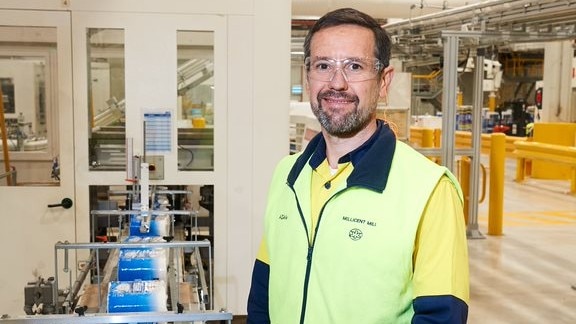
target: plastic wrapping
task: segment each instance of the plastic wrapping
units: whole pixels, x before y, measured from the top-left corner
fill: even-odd
[[[149,230],[145,232],[141,231],[142,216],[138,215],[130,215],[130,221],[129,236],[139,236],[143,237],[154,236],[168,236],[170,232],[170,219],[169,215],[152,215],[149,225]]]
[[[156,280],[149,281],[145,280],[136,280],[134,281],[117,281],[109,283],[109,290],[107,304],[109,314],[110,313],[137,312],[163,312],[167,311],[167,291],[165,282]]]

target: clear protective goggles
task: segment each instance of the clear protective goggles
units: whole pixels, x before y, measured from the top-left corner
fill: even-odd
[[[375,79],[384,66],[378,59],[372,58],[349,58],[341,60],[337,60],[328,58],[318,58],[312,59],[308,56],[305,60],[305,64],[310,78],[317,81],[328,82],[332,81],[335,75],[337,70],[341,71],[344,77],[347,82],[357,82]]]

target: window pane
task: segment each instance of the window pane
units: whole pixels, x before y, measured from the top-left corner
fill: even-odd
[[[177,31],[177,55],[178,67],[177,71],[178,121],[178,169],[191,171],[198,170],[214,170],[214,109],[213,105],[214,99],[214,32],[208,31]]]
[[[91,170],[99,171],[116,170],[125,170],[126,161],[125,156],[125,64],[124,41],[124,29],[101,29],[91,28],[87,30],[88,68],[88,97],[89,135],[90,164]]]
[[[51,125],[57,125],[51,115],[56,113],[57,86],[51,84],[51,80],[56,80],[55,76],[51,76],[51,71],[56,71],[57,63],[56,28],[50,27],[0,26],[0,68],[1,112],[4,122],[0,126],[0,159],[2,166],[0,173],[0,185],[59,185],[58,153],[53,142],[57,132]],[[5,173],[5,148],[8,152],[9,168],[14,171],[9,175]]]

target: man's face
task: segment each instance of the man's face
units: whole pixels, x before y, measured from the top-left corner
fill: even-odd
[[[307,89],[309,93],[312,110],[323,128],[331,135],[339,137],[350,137],[354,135],[376,118],[376,108],[380,97],[386,95],[387,82],[389,81],[390,70],[386,69],[381,75],[375,72],[360,81],[349,79],[359,79],[352,76],[355,69],[339,61],[347,60],[369,62],[368,67],[373,68],[375,47],[373,33],[369,29],[353,25],[343,25],[326,28],[316,33],[312,38],[310,50],[311,69],[317,68],[323,69],[326,65],[313,65],[319,61],[336,62],[334,71],[325,81],[315,77],[310,69],[307,75]]]

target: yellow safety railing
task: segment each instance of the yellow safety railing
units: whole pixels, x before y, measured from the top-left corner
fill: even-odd
[[[410,129],[410,139],[409,137],[410,144],[416,147],[440,147],[441,137],[441,129],[434,129],[412,126]],[[471,132],[467,131],[455,131],[455,146],[458,148],[470,148],[472,145],[472,139]],[[506,157],[514,158],[513,152],[515,149],[514,143],[518,141],[528,141],[527,137],[506,136],[504,146]],[[492,140],[491,139],[491,134],[481,134],[481,153],[485,154],[489,154],[490,152]],[[430,142],[434,143],[434,146],[426,146]],[[425,137],[427,136],[433,136],[432,139]]]
[[[525,142],[519,141],[514,143],[515,149],[513,153],[517,158],[516,178],[517,183],[523,181],[528,172],[526,166],[529,161],[536,160],[561,164],[569,166],[571,170],[570,177],[571,184],[570,189],[570,194],[576,194],[576,147],[571,146],[551,144],[536,142]]]
[[[514,143],[527,141],[527,137],[517,137],[507,136],[503,133],[481,134],[481,152],[490,155],[489,194],[488,235],[502,235],[504,189],[504,174],[506,157],[513,157]],[[415,127],[410,127],[410,144],[416,147],[425,148],[440,147],[441,135],[441,131],[438,129]],[[463,157],[459,164],[459,179],[465,200],[464,215],[468,224],[468,208],[470,180],[470,161],[469,157]],[[455,146],[459,148],[471,148],[472,145],[471,132],[461,131],[456,131],[455,136]],[[485,199],[487,178],[485,167],[481,164],[482,177],[483,177],[481,197],[479,203]],[[439,158],[430,158],[435,161],[439,163]]]
[[[439,70],[432,71],[431,73],[423,75],[413,75],[412,78],[415,79],[434,80],[442,73],[442,70],[439,69]]]
[[[434,93],[438,91],[440,83],[438,80],[441,77],[442,71],[441,69],[439,70],[435,70],[428,74],[424,75],[412,75],[414,93],[418,94],[421,93]]]

